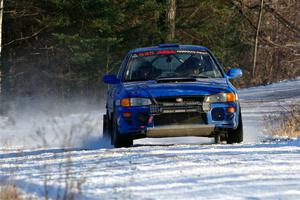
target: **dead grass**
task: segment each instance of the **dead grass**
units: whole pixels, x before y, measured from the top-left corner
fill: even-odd
[[[54,152],[52,159],[60,158],[61,163],[57,166],[58,170],[53,170],[54,166],[46,159],[42,163],[41,171],[43,183],[44,196],[42,197],[46,200],[53,199],[73,200],[81,197],[83,193],[82,188],[84,183],[86,183],[87,175],[94,170],[95,170],[97,165],[90,167],[87,171],[78,172],[76,164],[73,160],[74,155],[72,146],[74,142],[74,139],[78,133],[83,133],[82,140],[90,137],[90,134],[94,131],[95,125],[89,121],[91,121],[91,116],[84,116],[83,118],[71,123],[69,127],[67,123],[59,122],[64,118],[57,118],[49,119],[48,123],[52,134],[56,135],[54,138],[61,142],[57,145],[64,152]],[[15,181],[11,181],[9,184],[0,185],[0,200],[23,200],[31,199],[31,197],[24,198],[24,194],[15,185],[10,183]],[[40,143],[39,147],[44,149],[51,146],[54,141],[48,139],[46,129],[42,127],[34,134],[31,136],[37,141],[35,142]],[[17,169],[18,163],[15,168],[10,177],[14,177],[14,173],[18,173],[19,169]],[[54,186],[60,185],[56,190]],[[23,154],[22,149],[20,149],[20,154]],[[58,173],[60,177],[56,178]],[[53,171],[57,172],[53,175]],[[26,160],[22,161],[26,163]],[[28,178],[30,182],[30,177],[28,177]]]
[[[3,185],[5,186],[0,186],[0,200],[25,200],[27,199],[23,197],[19,189],[14,185]]]
[[[83,185],[86,181],[86,174],[94,170],[94,168],[90,168],[85,172],[80,172],[80,176],[78,173],[77,168],[72,158],[73,156],[72,145],[74,138],[79,133],[84,133],[82,140],[90,137],[90,135],[94,130],[94,125],[90,124],[91,118],[90,116],[85,116],[77,122],[72,123],[70,127],[66,128],[64,123],[60,123],[55,118],[49,121],[51,125],[53,133],[57,137],[61,141],[60,148],[65,150],[64,155],[58,167],[59,179],[53,179],[51,175],[47,175],[50,170],[51,172],[51,167],[46,161],[42,170],[45,175],[43,178],[44,185],[43,185],[45,194],[44,198],[46,200],[50,199],[49,195],[51,192],[53,196],[52,199],[74,200],[75,199],[82,194],[82,189]],[[33,137],[37,139],[41,142],[43,148],[51,146],[52,141],[47,138],[44,129],[39,129]],[[50,187],[54,182],[54,180],[62,186],[62,188],[60,188],[55,191],[51,191]],[[59,157],[61,153],[54,153],[53,158],[54,160],[57,156]]]
[[[268,115],[264,117],[264,119],[266,128],[266,132],[268,135],[289,138],[296,138],[300,137],[300,104],[295,104],[295,105],[288,107],[281,106],[283,110],[284,111],[279,114]]]

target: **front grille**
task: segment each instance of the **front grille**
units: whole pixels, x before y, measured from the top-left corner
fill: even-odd
[[[151,105],[150,108],[150,113],[153,114],[170,113],[184,113],[193,112],[197,112],[201,113],[205,111],[203,111],[203,106],[201,105],[167,105],[169,106],[161,105]]]
[[[188,113],[173,113],[171,114],[169,113],[157,115],[154,116],[154,121],[153,121],[155,126],[170,125],[175,125],[194,124],[205,124],[206,120],[206,115],[203,113],[194,112],[190,112]]]
[[[198,112],[203,112],[202,104],[204,97],[202,96],[196,96],[180,97],[176,96],[178,97],[161,97],[155,98],[156,104],[150,106],[150,110],[151,114],[172,113],[177,113]]]

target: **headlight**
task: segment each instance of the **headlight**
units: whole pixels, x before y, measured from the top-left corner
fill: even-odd
[[[218,94],[207,96],[205,97],[204,102],[209,103],[226,102],[235,102],[237,99],[237,95],[233,93],[218,93]]]
[[[121,99],[121,106],[125,107],[136,106],[146,106],[151,104],[151,100],[147,98],[123,98],[125,99]]]

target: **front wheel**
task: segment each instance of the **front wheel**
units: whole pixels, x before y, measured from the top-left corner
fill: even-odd
[[[106,139],[110,137],[110,130],[109,126],[110,126],[109,120],[107,114],[104,114],[103,117],[103,138],[104,138]]]
[[[119,131],[118,130],[118,126],[116,120],[114,120],[113,124],[113,128],[111,138],[112,144],[113,144],[115,148],[128,147],[132,146],[133,144],[133,140],[132,138],[120,135]]]
[[[227,144],[240,143],[243,141],[243,127],[242,116],[240,112],[239,116],[239,120],[238,127],[235,129],[230,130],[228,131]]]

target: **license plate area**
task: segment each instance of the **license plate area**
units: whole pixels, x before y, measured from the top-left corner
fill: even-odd
[[[204,113],[194,112],[188,112],[186,113],[164,113],[157,115],[154,116],[154,126],[172,125],[176,125],[195,124],[205,124],[206,120],[206,116]]]

